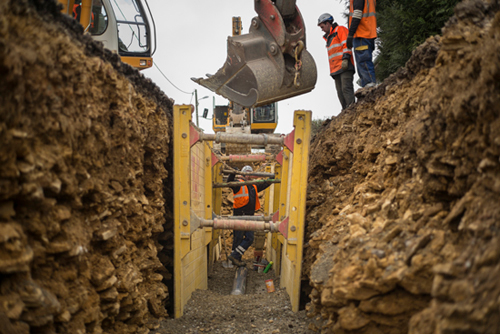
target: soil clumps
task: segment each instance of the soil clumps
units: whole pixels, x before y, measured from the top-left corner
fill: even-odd
[[[311,283],[311,302],[308,308],[309,316],[321,315],[324,320],[322,333],[499,333],[500,322],[496,314],[499,307],[500,287],[498,276],[500,268],[500,130],[500,18],[498,1],[471,0],[460,3],[455,10],[455,15],[444,28],[442,37],[432,37],[416,50],[406,66],[376,88],[369,90],[363,99],[337,117],[324,122],[322,130],[312,144],[307,211],[307,242],[304,273]]]
[[[119,58],[82,33],[82,28],[69,18],[61,14],[55,1],[41,0],[35,1],[14,0],[0,2],[0,141],[0,319],[3,333],[146,333],[159,318],[167,316],[165,305],[169,291],[163,283],[169,281],[168,262],[172,260],[162,244],[172,245],[172,193],[163,183],[171,183],[168,163],[171,152],[171,125],[172,101],[135,70],[119,62]],[[159,261],[159,252],[164,255],[163,264]]]

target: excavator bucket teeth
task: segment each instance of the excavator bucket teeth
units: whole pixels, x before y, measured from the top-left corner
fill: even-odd
[[[250,32],[243,35],[228,37],[227,50],[227,58],[222,68],[213,75],[206,78],[193,78],[192,80],[237,104],[247,107],[256,107],[265,105],[308,92],[314,88],[317,77],[316,65],[313,58],[307,50],[296,51],[295,45],[304,45],[305,34],[302,27],[299,37],[284,38],[287,30],[279,12],[273,12],[281,21],[280,31],[276,32],[276,28],[256,17],[252,21]],[[297,9],[298,20],[302,24],[302,19]],[[275,9],[274,5],[264,10]],[[290,40],[294,42],[292,46]]]

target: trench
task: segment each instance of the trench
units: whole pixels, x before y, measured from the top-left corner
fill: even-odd
[[[83,33],[81,26],[61,14],[54,0],[11,0],[0,3],[0,106],[0,326],[1,333],[96,333],[253,332],[409,333],[498,333],[500,323],[495,315],[499,305],[500,175],[499,55],[500,18],[498,1],[467,0],[458,5],[442,36],[433,36],[415,50],[408,64],[375,88],[358,96],[358,103],[325,122],[311,143],[300,311],[294,314],[282,288],[271,294],[263,290],[262,277],[253,271],[247,296],[228,296],[234,273],[217,262],[208,270],[208,290],[195,290],[181,319],[171,319],[174,309],[173,189],[172,102],[156,85]]]

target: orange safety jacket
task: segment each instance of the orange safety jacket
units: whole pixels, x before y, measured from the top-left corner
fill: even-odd
[[[234,195],[233,199],[234,199],[233,207],[236,209],[240,208],[248,204],[249,202],[249,194],[247,186],[245,185],[246,186],[241,186],[238,192]],[[255,189],[256,194],[255,205],[255,211],[259,210],[261,206],[258,197],[257,185],[252,185]],[[242,182],[244,181],[240,180],[238,181]]]
[[[370,39],[377,38],[376,8],[376,0],[365,0],[364,8],[362,13],[362,17],[358,27],[353,37],[356,38],[363,38]],[[353,16],[354,12],[353,5],[353,0],[350,0],[349,25],[350,27]]]
[[[343,26],[337,26],[334,28],[332,27],[329,34],[324,36],[324,39],[328,42],[328,37],[332,35],[331,41],[329,45],[327,44],[327,48],[329,60],[330,70],[331,75],[335,75],[339,74],[343,72],[342,67],[342,60],[347,57],[344,57],[345,53],[350,55],[350,61],[354,67],[354,64],[352,55],[352,51],[347,48],[346,43],[348,32],[347,28]]]

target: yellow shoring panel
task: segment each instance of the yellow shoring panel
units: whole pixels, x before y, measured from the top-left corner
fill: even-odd
[[[279,209],[280,201],[281,183],[275,183],[277,184],[273,184],[274,190],[273,206],[272,213],[276,212]],[[274,167],[275,176],[275,180],[276,179],[284,180],[282,178],[282,167],[277,162]],[[277,233],[273,233],[272,240],[272,249],[273,247],[276,251],[277,250],[278,244],[278,236],[281,235]],[[278,268],[278,263],[276,263],[275,268]]]
[[[267,216],[268,216],[273,213],[272,209],[271,196],[271,187],[268,187],[265,191],[265,197],[264,201],[265,201],[264,211],[264,215]],[[271,166],[266,166],[265,171],[266,173],[270,173],[271,171]]]
[[[279,206],[279,221],[283,221],[288,215],[287,210],[287,203],[288,197],[289,185],[290,161],[291,152],[287,147],[283,147],[283,163],[281,169],[282,169],[281,174],[281,180],[282,180],[280,189]],[[283,235],[279,234],[278,239],[279,242],[284,243],[284,239]]]
[[[191,196],[190,192],[191,186],[190,161],[190,126],[192,106],[186,105],[174,105],[174,208],[174,304],[174,314],[176,318],[180,317],[183,313],[182,294],[182,277],[181,273],[182,259],[190,250],[190,206]]]
[[[205,149],[204,156],[204,163],[205,175],[204,179],[205,183],[205,196],[204,200],[205,206],[205,219],[212,219],[212,194],[213,196],[212,187],[212,177],[211,154],[211,150],[208,142],[205,142],[204,145]],[[207,245],[211,242],[212,238],[212,227],[205,227],[205,245]],[[211,262],[212,256],[212,251],[211,246],[209,252],[209,258]]]
[[[222,199],[222,188],[213,188],[211,183],[210,187],[212,194],[211,210],[217,215],[220,215],[221,211]],[[210,261],[216,261],[213,254],[214,248],[220,241],[219,239],[221,235],[221,230],[212,230],[212,238],[209,249],[209,257]],[[213,183],[222,183],[222,178],[221,169],[222,163],[218,163],[212,168],[212,177],[211,179]],[[211,217],[206,219],[212,219]]]
[[[281,183],[275,183],[274,185],[273,183],[274,191],[274,195],[272,213],[276,212],[279,208],[280,195],[281,187]],[[274,166],[275,179],[279,179],[282,180],[282,168],[277,162]]]
[[[212,200],[212,204],[213,212],[217,215],[221,215],[222,197],[222,188],[212,188],[212,193],[213,195]],[[213,183],[223,183],[223,177],[221,171],[222,167],[222,163],[217,163],[213,168],[213,172],[212,176],[213,178]],[[213,234],[213,242],[218,243],[219,241],[218,239],[221,233],[221,230],[215,230]]]
[[[273,233],[271,239],[271,247],[275,250],[276,256],[273,267],[277,276],[281,276],[281,258],[282,246],[284,238],[280,233]],[[281,183],[273,184],[274,190],[273,197],[273,203],[272,214],[278,210],[280,206],[281,187]],[[282,176],[282,166],[275,162],[274,167],[275,178],[283,181]]]
[[[311,126],[311,111],[306,111],[300,110],[295,112],[294,118],[295,136],[294,150],[293,154],[289,210],[289,222],[288,226],[287,251],[286,255],[292,264],[292,270],[293,276],[290,281],[292,286],[286,286],[292,305],[292,311],[297,312],[299,308],[301,275],[303,251],[303,243],[305,223],[305,219],[307,183]]]

